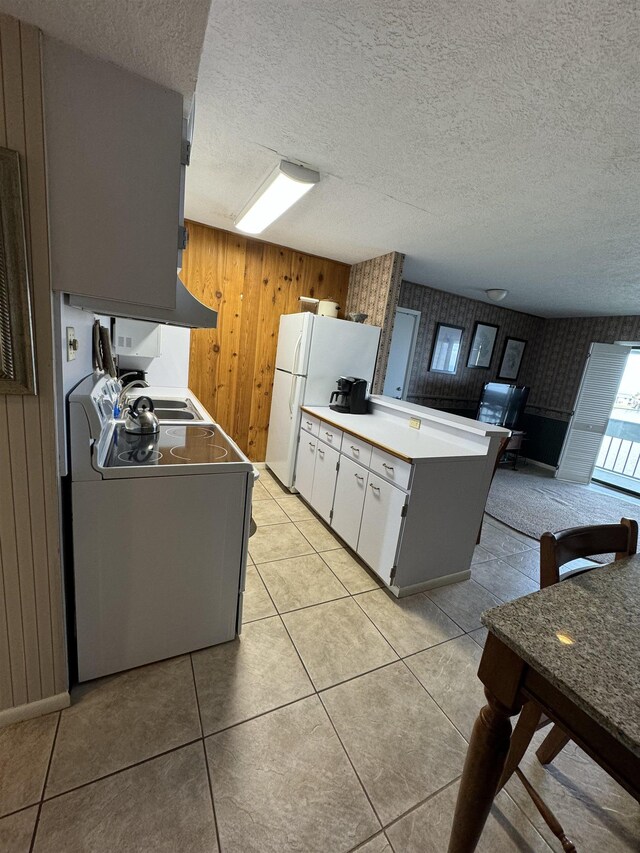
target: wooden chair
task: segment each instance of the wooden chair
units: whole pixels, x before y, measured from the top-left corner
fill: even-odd
[[[554,534],[549,532],[543,534],[540,540],[540,587],[545,588],[568,578],[597,568],[597,566],[583,567],[560,574],[561,567],[572,560],[614,552],[616,561],[637,552],[638,522],[623,517],[619,524],[578,527],[564,530]],[[504,786],[512,774],[516,773],[548,826],[560,841],[565,851],[575,851],[575,847],[550,809],[521,771],[519,765],[536,731],[551,722],[535,702],[529,701],[523,707],[511,739],[509,751],[498,787],[498,791]],[[570,739],[561,727],[555,724],[536,752],[537,759],[544,765],[553,761]]]

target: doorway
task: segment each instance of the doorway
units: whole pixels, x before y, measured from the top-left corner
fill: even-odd
[[[410,309],[398,307],[396,311],[389,356],[382,395],[399,399],[405,399],[407,395],[411,369],[413,363],[421,312]]]
[[[631,349],[617,393],[614,404],[597,458],[593,476],[594,481],[640,496],[640,347]]]

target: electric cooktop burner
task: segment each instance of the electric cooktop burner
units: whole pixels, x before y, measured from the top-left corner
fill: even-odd
[[[206,464],[244,461],[223,433],[215,426],[203,426],[189,425],[173,426],[161,425],[158,434],[136,434],[126,432],[123,424],[117,424],[115,428],[105,464],[106,467],[149,466],[191,464]]]

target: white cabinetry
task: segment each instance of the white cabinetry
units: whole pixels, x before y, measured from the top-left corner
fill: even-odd
[[[407,497],[405,493],[373,473],[369,473],[358,543],[357,552],[363,559],[382,579],[385,583],[390,584],[403,520],[403,509]]]
[[[336,483],[339,452],[318,440],[317,445],[313,482],[311,497],[310,503],[321,518],[328,522],[330,522]]]
[[[338,535],[354,550],[358,550],[358,540],[369,473],[365,468],[343,455],[340,460],[340,466],[337,481],[333,511],[332,526]]]
[[[295,476],[295,487],[306,500],[311,503],[317,445],[318,445],[318,439],[301,429],[299,443]]]
[[[384,582],[390,585],[401,534],[405,504],[408,500],[408,494],[388,481],[396,475],[403,482],[409,482],[411,465],[373,447],[368,443],[342,432],[329,424],[309,418],[306,422],[303,417],[303,427],[300,431],[295,477],[295,487],[301,495],[347,544],[362,557]],[[317,433],[322,437],[329,437],[342,448],[342,453],[316,437]],[[378,476],[371,469],[375,465],[385,476]],[[361,458],[370,467],[360,464]]]
[[[302,428],[295,485],[307,502],[398,597],[469,578],[474,549],[501,440],[509,434],[507,430],[445,413],[376,396],[370,400],[371,411],[365,416],[355,416],[319,406],[302,406]],[[313,459],[313,475],[318,480],[310,486],[309,439],[325,452]],[[408,420],[419,414],[422,430],[411,429]],[[334,471],[339,446],[339,472]],[[336,450],[322,443],[330,438]]]
[[[54,290],[84,296],[167,309],[175,308],[180,208],[183,96],[105,61],[94,58],[46,36],[43,63],[52,285]]]

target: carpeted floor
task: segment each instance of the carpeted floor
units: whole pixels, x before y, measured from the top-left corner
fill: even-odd
[[[628,517],[640,520],[640,505],[632,498],[625,500],[623,496],[606,494],[593,487],[574,484],[554,479],[552,475],[531,466],[517,471],[499,468],[496,472],[486,505],[487,513],[512,528],[536,539],[545,531],[555,532],[569,527],[619,522],[621,517]],[[604,556],[599,562],[608,562]]]

